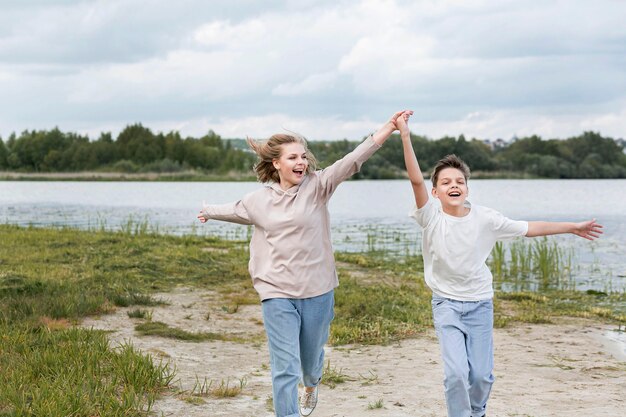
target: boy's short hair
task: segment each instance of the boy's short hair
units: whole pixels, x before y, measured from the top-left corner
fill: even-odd
[[[467,164],[460,158],[454,154],[449,154],[442,158],[436,163],[431,176],[431,181],[434,188],[437,184],[439,174],[443,169],[448,168],[454,168],[460,170],[464,175],[466,182],[470,176],[470,170]]]

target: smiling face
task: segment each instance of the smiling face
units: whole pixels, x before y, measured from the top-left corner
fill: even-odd
[[[462,171],[456,168],[447,167],[441,170],[438,175],[437,182],[433,187],[432,191],[432,195],[441,201],[443,211],[448,214],[455,216],[465,216],[469,210],[464,204],[468,195],[467,181]]]
[[[300,184],[306,173],[309,163],[307,157],[306,150],[302,144],[295,142],[281,145],[281,154],[279,158],[272,160],[273,164],[279,175],[280,179],[280,186],[284,191],[296,185]]]

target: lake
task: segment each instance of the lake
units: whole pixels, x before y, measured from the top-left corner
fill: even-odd
[[[130,223],[146,223],[161,233],[182,234],[192,233],[214,235],[230,239],[246,239],[250,232],[249,227],[212,221],[202,226],[195,218],[203,202],[220,204],[236,200],[246,193],[262,186],[254,182],[50,182],[0,181],[0,221],[12,224],[41,226],[66,225],[81,228],[96,228],[119,229]],[[573,251],[577,269],[575,278],[578,289],[626,290],[626,203],[626,180],[469,180],[469,200],[473,203],[491,207],[514,219],[532,220],[579,221],[594,217],[605,226],[605,235],[593,243],[571,235],[556,237],[559,246]],[[414,203],[410,185],[407,180],[378,180],[374,181],[347,181],[339,187],[330,202],[334,249],[352,251],[381,250],[391,255],[419,254],[419,226],[407,216]]]

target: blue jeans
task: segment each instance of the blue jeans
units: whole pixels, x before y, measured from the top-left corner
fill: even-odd
[[[264,300],[262,304],[263,318],[268,340],[272,379],[273,400],[276,417],[299,417],[298,396],[298,385],[301,379],[305,386],[309,387],[316,386],[320,382],[323,370],[324,352],[324,347],[329,335],[330,324],[334,316],[334,290],[320,296],[304,299],[296,299],[276,298]]]
[[[458,301],[433,295],[432,306],[435,328],[439,341],[444,367],[444,383],[448,417],[480,417],[485,415],[487,402],[495,378],[492,373],[493,367],[493,300],[485,300],[473,302]]]

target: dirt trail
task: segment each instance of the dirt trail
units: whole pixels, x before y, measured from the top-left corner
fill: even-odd
[[[227,399],[204,397],[197,405],[184,400],[183,395],[168,395],[157,402],[154,408],[156,416],[241,416],[270,417],[274,414],[268,410],[268,399],[271,395],[269,361],[259,305],[239,307],[235,313],[226,311],[219,295],[209,291],[180,289],[172,293],[156,295],[170,305],[151,308],[153,320],[190,331],[225,333],[251,341],[246,343],[217,341],[194,343],[156,337],[137,336],[133,328],[141,320],[129,318],[124,307],[113,314],[85,320],[82,326],[110,330],[112,344],[128,341],[142,350],[172,363],[177,369],[176,386],[189,392],[197,382],[211,381],[215,384],[228,381],[230,385],[239,385],[240,380],[247,382],[241,395]],[[489,405],[489,417],[524,416],[622,416],[626,407],[626,357],[621,356],[604,336],[609,328],[589,321],[567,320],[557,325],[521,325],[495,331],[496,380]],[[433,332],[429,331],[416,339],[407,340],[387,346],[345,346],[328,348],[326,357],[331,368],[347,376],[349,380],[333,388],[323,385],[320,392],[320,402],[313,416],[322,417],[384,416],[391,417],[445,415],[442,375],[437,342]]]

